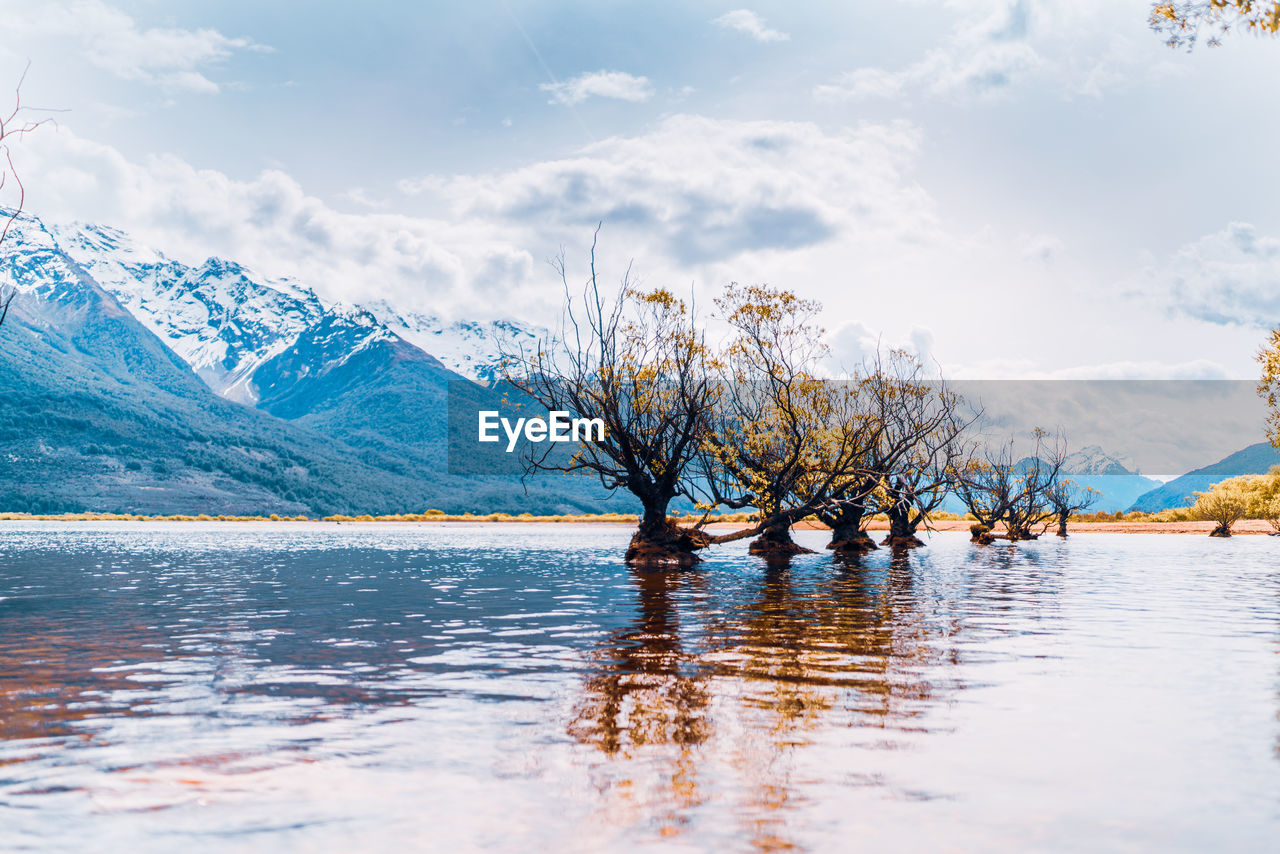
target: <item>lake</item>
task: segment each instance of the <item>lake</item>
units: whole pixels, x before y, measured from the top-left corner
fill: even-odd
[[[668,574],[628,570],[619,560],[630,532],[619,526],[534,524],[5,523],[0,523],[0,843],[3,851],[771,851],[1264,851],[1280,840],[1280,542],[1273,538],[1094,534],[977,548],[961,533],[935,533],[928,547],[898,558],[882,550],[848,566],[821,552],[775,567],[746,554],[745,542],[718,548],[696,570]],[[821,550],[823,532],[798,532],[798,541]]]

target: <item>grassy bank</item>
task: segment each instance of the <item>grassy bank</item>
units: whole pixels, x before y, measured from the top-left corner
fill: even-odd
[[[638,520],[635,514],[544,515],[495,513],[487,514],[449,514],[439,511],[428,511],[420,514],[368,515],[340,515],[321,517],[271,515],[267,516],[199,515],[157,515],[94,513],[45,514],[0,513],[0,521],[43,521],[66,522],[98,521],[149,522],[285,522],[372,523],[412,522],[417,523],[596,523],[634,525]],[[1071,519],[1071,533],[1108,533],[1207,534],[1216,523],[1196,520],[1182,510],[1151,514],[1099,513]],[[942,512],[931,517],[931,525],[935,530],[967,532],[973,518]],[[1253,535],[1271,534],[1273,530],[1266,520],[1242,520],[1233,527],[1234,534]],[[709,517],[712,525],[745,525],[755,520],[748,514],[737,513]],[[870,531],[883,531],[889,529],[885,517],[873,517],[867,526]],[[827,527],[818,521],[804,521],[794,527],[803,530],[823,530]],[[690,524],[696,517],[673,517],[678,523]],[[1052,528],[1043,536],[1053,538]]]
[[[367,522],[528,522],[551,523],[638,523],[637,514],[572,514],[550,515],[495,513],[476,513],[450,514],[437,510],[428,510],[422,513],[413,513],[382,515],[331,515],[322,517],[292,516],[275,514],[246,516],[198,514],[154,515],[86,512],[82,513],[45,514],[0,512],[0,521],[184,521],[278,522],[282,521]],[[708,521],[713,524],[745,524],[756,520],[752,514],[744,513],[711,514]],[[689,524],[702,517],[698,515],[671,516],[676,523]],[[943,512],[934,516],[934,520],[962,520],[967,518]]]

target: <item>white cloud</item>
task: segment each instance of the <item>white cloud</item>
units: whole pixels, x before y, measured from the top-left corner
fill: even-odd
[[[408,308],[439,310],[447,315],[458,304],[486,306],[494,301],[476,296],[488,292],[519,292],[534,270],[530,254],[504,240],[492,229],[382,212],[342,213],[312,196],[283,171],[267,170],[250,180],[236,180],[214,170],[198,169],[173,156],[150,157],[140,163],[131,162],[114,148],[87,140],[64,128],[45,135],[21,152],[30,212],[49,219],[90,221],[123,228],[142,242],[189,264],[213,255],[234,259],[270,276],[292,276],[317,288],[325,297],[359,302],[377,296],[396,300]]]
[[[1054,235],[1046,234],[1038,234],[1032,235],[1022,234],[1017,241],[1023,258],[1049,264],[1062,254],[1064,247],[1063,242]]]
[[[786,41],[790,39],[790,35],[768,27],[763,18],[753,11],[745,9],[737,9],[713,19],[711,23],[721,27],[743,33],[762,43]]]
[[[246,38],[227,37],[213,29],[143,28],[128,14],[99,0],[52,1],[37,3],[0,3],[8,33],[30,38],[42,36],[70,40],[75,46],[65,52],[80,55],[93,66],[123,79],[139,81],[172,90],[212,93],[219,91],[219,85],[204,74],[200,69],[223,62],[239,50],[270,50]]]
[[[952,30],[939,43],[926,49],[919,59],[895,69],[867,66],[848,71],[814,88],[814,97],[826,102],[900,97],[916,93],[940,97],[963,95],[990,97],[1010,92],[1026,80],[1036,79],[1067,96],[1100,97],[1105,90],[1118,88],[1139,77],[1164,77],[1176,72],[1158,39],[1145,38],[1144,16],[1131,14],[1110,0],[1042,0],[1033,5],[1029,0],[923,0],[933,14],[953,14],[958,18]]]
[[[1126,364],[1129,374],[1165,371],[1185,352],[1178,344],[1127,337],[1121,294],[1104,292],[1077,299],[1080,273],[1052,236],[1030,230],[1020,238],[977,227],[966,216],[950,223],[914,175],[922,134],[907,123],[867,124],[838,131],[794,121],[737,121],[678,114],[637,135],[609,138],[556,158],[501,172],[428,176],[401,182],[402,204],[440,212],[429,218],[360,207],[373,200],[354,189],[331,206],[276,169],[243,181],[169,156],[130,161],[117,150],[79,137],[67,129],[34,138],[20,152],[31,212],[55,220],[79,219],[124,228],[139,240],[191,264],[212,254],[235,259],[269,276],[294,276],[330,298],[358,303],[383,298],[407,308],[483,320],[507,315],[539,323],[553,320],[562,292],[546,261],[564,248],[573,279],[585,274],[582,262],[596,222],[605,221],[599,260],[602,282],[612,282],[632,258],[642,282],[693,290],[701,306],[729,280],[770,283],[822,301],[838,365],[855,363],[877,345],[903,347],[932,362],[934,351],[959,361],[943,363],[946,376],[1023,376],[1077,363],[1080,341],[1107,341],[1093,353],[1096,360],[1136,358],[1151,365]],[[1177,335],[1202,336],[1206,323],[1181,318]],[[1273,258],[1275,243],[1259,238],[1251,252]],[[998,359],[1006,354],[1029,354],[1025,364]],[[1178,368],[1213,376],[1213,365]],[[1216,340],[1200,352],[1226,352]]]
[[[926,241],[934,230],[932,199],[917,186],[905,180],[902,172],[913,159],[919,142],[917,130],[907,124],[871,125],[831,134],[810,123],[770,121],[738,122],[683,115],[666,119],[651,132],[632,137],[614,137],[586,147],[571,157],[547,161],[498,175],[450,177],[433,176],[400,185],[408,193],[431,193],[451,203],[458,218],[481,218],[499,221],[507,231],[544,223],[584,233],[602,219],[613,235],[624,231],[628,244],[684,267],[729,261],[747,253],[787,252],[839,239],[863,245]]]
[[[876,97],[888,98],[898,96],[908,89],[921,89],[938,96],[961,92],[988,96],[1008,88],[1023,74],[1041,64],[1042,58],[1026,39],[1031,28],[1028,0],[1018,0],[976,21],[966,21],[955,30],[943,46],[928,50],[923,58],[897,71],[866,67],[842,74],[832,82],[816,86],[814,95],[821,100],[852,100]]]
[[[540,89],[550,93],[553,98],[548,103],[571,105],[579,103],[593,96],[636,102],[644,102],[653,96],[653,90],[648,78],[619,71],[600,70],[583,74],[568,80],[540,85]]]
[[[914,66],[906,71],[893,72],[873,67],[866,67],[843,73],[831,83],[821,84],[815,87],[814,94],[820,100],[828,101],[847,100],[860,100],[870,98],[892,98],[898,96],[908,84],[924,77],[923,72],[917,72]]]
[[[1048,381],[1077,380],[1215,380],[1238,379],[1220,363],[1209,359],[1200,359],[1178,362],[1167,362],[1155,360],[1127,360],[1079,365],[1063,368],[1047,369],[1032,359],[995,359],[954,365],[947,378],[958,380],[1039,380]]]
[[[384,209],[388,207],[388,203],[384,200],[374,199],[363,187],[353,187],[339,194],[336,198],[367,209]]]
[[[801,122],[740,122],[676,115],[643,135],[606,139],[565,157],[495,174],[431,176],[401,183],[401,190],[430,197],[425,207],[446,211],[439,220],[368,208],[373,200],[356,188],[342,194],[338,209],[309,194],[283,171],[269,170],[243,181],[166,155],[133,162],[113,148],[81,138],[65,127],[21,151],[30,211],[55,220],[84,220],[124,228],[142,241],[191,264],[213,254],[235,259],[271,276],[296,276],[329,297],[357,302],[375,298],[481,319],[505,314],[543,320],[560,298],[550,270],[541,264],[566,246],[572,263],[598,221],[606,221],[601,257],[609,264],[637,257],[647,274],[669,283],[697,281],[715,289],[731,278],[753,279],[783,270],[782,286],[819,285],[824,275],[805,266],[808,250],[825,247],[857,255],[858,262],[888,268],[897,257],[921,258],[939,237],[932,198],[906,176],[919,142],[917,130],[906,124],[870,125],[835,133]]]
[[[904,351],[918,358],[927,376],[936,376],[939,372],[934,353],[935,338],[931,329],[913,325],[905,337],[892,337],[873,330],[861,322],[854,322],[828,334],[827,340],[830,350],[827,362],[831,374],[837,376],[849,376],[896,350]]]
[[[1230,324],[1266,328],[1280,324],[1280,238],[1259,235],[1254,225],[1236,222],[1217,232],[1180,247],[1166,262],[1148,268],[1138,289],[1149,298],[1165,306],[1168,311],[1216,324]]]

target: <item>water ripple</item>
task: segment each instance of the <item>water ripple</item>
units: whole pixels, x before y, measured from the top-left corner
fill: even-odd
[[[617,560],[629,532],[619,527],[542,525],[100,524],[0,524],[0,841],[4,850],[125,850],[166,852],[194,845],[203,850],[626,850],[662,840],[700,850],[847,849],[849,840],[884,849],[1263,850],[1280,830],[1280,576],[1273,539],[1095,535],[982,548],[945,533],[909,556],[880,551],[847,565],[819,552],[773,567],[731,546],[688,573],[631,572]]]

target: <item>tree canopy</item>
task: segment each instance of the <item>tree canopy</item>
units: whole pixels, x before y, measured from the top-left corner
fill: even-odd
[[[1266,474],[1237,476],[1223,480],[1204,491],[1196,493],[1197,499],[1190,512],[1194,518],[1218,523],[1211,535],[1223,537],[1230,536],[1233,525],[1242,519],[1265,519],[1275,532],[1280,533],[1280,466],[1275,466]]]
[[[1258,352],[1257,359],[1262,369],[1257,391],[1268,404],[1267,430],[1268,438],[1274,447],[1280,448],[1280,326],[1271,332],[1268,340]]]
[[[1280,32],[1280,0],[1259,1],[1255,0],[1194,0],[1194,2],[1159,2],[1152,5],[1149,21],[1152,29],[1164,36],[1167,44],[1172,47],[1185,47],[1189,49],[1195,45],[1203,32],[1207,33],[1207,42],[1212,46],[1220,44],[1222,37],[1233,30],[1271,36]]]

